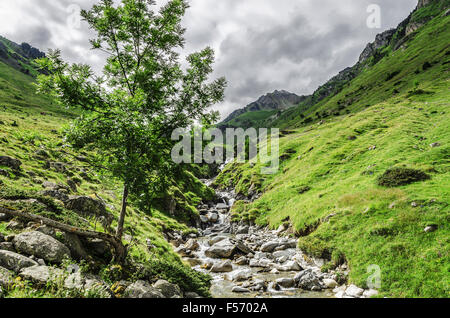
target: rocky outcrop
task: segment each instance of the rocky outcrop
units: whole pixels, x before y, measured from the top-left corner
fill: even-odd
[[[65,257],[70,258],[71,255],[69,249],[63,244],[50,236],[37,231],[27,232],[16,235],[12,241],[16,250],[20,253],[28,255],[32,255],[38,258],[41,258],[51,263],[61,263]]]
[[[24,267],[25,268],[33,266],[37,266],[38,264],[36,261],[14,252],[4,250],[0,250],[0,266],[13,271],[17,273],[21,271]]]
[[[65,203],[66,208],[74,211],[80,214],[80,215],[94,217],[103,219],[106,227],[109,227],[113,219],[113,215],[106,210],[106,206],[102,201],[86,196],[70,196]]]
[[[393,35],[396,33],[396,29],[391,29],[377,35],[374,42],[368,44],[360,56],[359,61],[359,63],[362,63],[374,55],[377,50],[388,45],[392,39]]]

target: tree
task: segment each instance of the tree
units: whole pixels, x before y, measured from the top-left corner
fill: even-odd
[[[90,42],[93,49],[108,55],[102,76],[95,74],[89,65],[69,64],[63,61],[60,50],[50,50],[48,57],[39,61],[41,67],[48,70],[50,75],[41,75],[38,79],[38,90],[52,95],[63,106],[81,109],[81,114],[66,131],[66,139],[77,149],[86,148],[95,149],[101,166],[123,182],[122,206],[115,236],[120,241],[123,234],[129,193],[139,194],[143,189],[163,181],[174,167],[169,154],[174,142],[170,139],[173,129],[189,127],[196,121],[210,124],[217,119],[217,113],[207,110],[214,104],[223,100],[226,81],[223,77],[209,82],[215,52],[209,47],[188,56],[185,68],[180,62],[179,52],[184,46],[184,32],[181,21],[189,4],[183,0],[171,0],[157,12],[153,10],[156,2],[149,0],[123,0],[116,6],[113,0],[102,0],[88,11],[82,9],[81,16],[97,34]]]

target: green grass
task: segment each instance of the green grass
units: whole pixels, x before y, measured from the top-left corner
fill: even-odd
[[[20,171],[14,171],[7,167],[0,167],[10,173],[8,177],[0,176],[0,200],[35,198],[48,204],[47,209],[37,204],[7,202],[9,206],[29,212],[43,215],[72,225],[88,227],[100,231],[105,231],[94,219],[90,219],[87,225],[79,220],[78,215],[68,210],[50,198],[39,196],[43,180],[67,185],[68,179],[77,180],[78,184],[77,191],[69,194],[99,196],[107,202],[116,220],[120,209],[122,189],[121,183],[84,162],[81,157],[93,158],[95,153],[89,151],[77,152],[64,142],[63,130],[78,113],[61,108],[44,96],[36,95],[32,77],[24,74],[0,62],[0,154],[19,159],[23,163]],[[184,286],[205,296],[209,295],[208,291],[209,281],[207,277],[198,274],[183,262],[163,236],[164,231],[177,230],[187,233],[194,231],[182,221],[189,220],[189,214],[198,214],[195,205],[203,199],[211,199],[214,195],[212,190],[207,188],[190,173],[186,173],[173,183],[171,189],[182,194],[177,202],[178,214],[176,218],[169,214],[164,204],[143,205],[131,201],[125,226],[125,234],[133,236],[135,240],[129,254],[129,258],[141,263],[167,264],[167,271],[160,265],[158,271],[149,272],[156,278],[160,277],[175,281],[174,273],[182,273],[185,282]],[[26,282],[19,284],[9,292],[8,297],[59,297],[53,290],[38,290],[31,287]],[[48,167],[47,162],[60,162],[66,164],[68,171],[60,172]],[[6,229],[6,223],[0,223],[0,231],[6,235],[15,233]],[[150,252],[147,248],[147,238],[155,246]],[[117,225],[115,220],[112,227]],[[160,195],[166,198],[167,194]]]
[[[448,34],[450,17],[441,17],[431,21],[408,43],[406,49],[392,52],[373,67],[367,69],[339,93],[320,102],[308,110],[306,114],[334,112],[340,100],[353,99],[347,110],[326,118],[320,123],[302,124],[300,117],[278,122],[282,128],[297,129],[280,140],[280,154],[284,159],[276,175],[260,175],[260,169],[266,164],[230,164],[216,180],[218,186],[235,186],[237,193],[247,194],[250,187],[259,189],[264,195],[250,205],[240,201],[233,209],[234,219],[252,220],[276,228],[289,217],[300,238],[298,246],[307,253],[330,261],[322,270],[333,268],[344,260],[350,265],[350,282],[365,288],[369,274],[367,268],[373,264],[380,266],[382,278],[381,297],[448,297],[450,282],[450,206],[450,173],[449,54]],[[420,170],[431,178],[418,178],[402,186],[386,187],[378,185],[379,179],[386,171],[395,168]],[[423,228],[434,223],[439,226],[435,232],[426,233]],[[422,66],[428,61],[432,66],[423,71]],[[431,147],[431,143],[439,143],[441,147]],[[394,76],[388,75],[399,70]]]

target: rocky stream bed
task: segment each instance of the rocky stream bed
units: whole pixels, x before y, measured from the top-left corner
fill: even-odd
[[[171,242],[177,247],[176,251],[196,270],[209,274],[213,277],[211,293],[214,298],[253,298],[257,297],[266,298],[328,298],[332,297],[345,298],[357,298],[370,297],[378,293],[374,290],[365,290],[354,285],[341,285],[337,283],[348,275],[348,267],[344,265],[326,273],[322,273],[321,268],[325,261],[308,257],[297,248],[297,239],[288,235],[289,231],[288,226],[282,226],[277,230],[242,223],[235,223],[231,222],[230,210],[236,199],[235,192],[231,191],[216,192],[220,202],[210,202],[199,207],[201,221],[198,225],[200,237],[193,236],[185,242],[178,233],[174,233],[171,238]],[[203,180],[207,185],[211,185],[212,180]]]

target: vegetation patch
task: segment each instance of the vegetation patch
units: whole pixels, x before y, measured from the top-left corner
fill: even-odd
[[[396,187],[410,184],[416,182],[424,181],[430,179],[430,176],[424,172],[419,170],[406,168],[395,168],[387,170],[383,175],[378,178],[378,185],[385,187]]]

